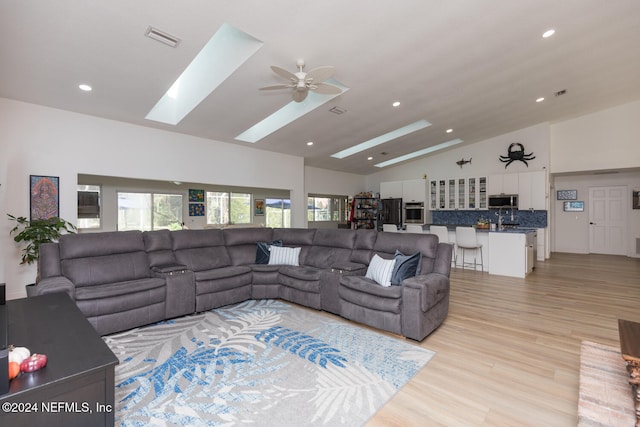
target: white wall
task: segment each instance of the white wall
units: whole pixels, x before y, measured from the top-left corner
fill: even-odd
[[[589,253],[589,234],[590,230],[589,221],[589,187],[628,186],[628,194],[626,236],[627,256],[634,257],[640,257],[636,252],[635,239],[640,237],[640,209],[632,210],[631,193],[633,189],[640,189],[640,171],[634,171],[602,175],[587,174],[579,175],[555,176],[554,181],[551,205],[553,210],[552,221],[552,250],[556,252],[581,253]],[[564,212],[562,201],[556,201],[556,190],[577,190],[579,200],[585,201],[585,212]]]
[[[362,175],[340,172],[305,166],[305,189],[308,194],[339,195],[343,195],[351,197],[360,192],[369,191],[365,188],[366,182],[366,177]]]
[[[551,125],[551,149],[552,155],[550,169],[551,173],[563,173],[570,172],[633,168],[640,167],[640,100],[632,103],[627,104]]]
[[[60,216],[75,224],[77,214],[76,197],[78,173],[171,181],[212,183],[216,184],[289,190],[292,202],[292,227],[306,227],[306,202],[304,158],[279,154],[246,147],[178,134],[0,98],[0,131],[2,136],[0,159],[0,214],[29,215],[29,175],[47,175],[60,177]],[[7,299],[25,296],[24,285],[35,280],[35,266],[19,266],[20,247],[9,236],[10,222],[3,219],[0,223],[0,282],[7,282]]]
[[[527,171],[540,170],[549,166],[549,123],[544,123],[476,143],[456,148],[402,165],[384,169],[377,173],[367,176],[367,186],[372,191],[379,191],[380,182],[419,179],[427,174],[428,178],[460,178],[505,173],[515,173]],[[505,170],[505,164],[499,160],[499,156],[506,156],[509,145],[515,141],[523,144],[526,154],[533,153],[536,158],[528,162],[528,166],[518,161],[511,163]],[[471,157],[472,162],[460,168],[455,162],[464,158],[468,161]]]

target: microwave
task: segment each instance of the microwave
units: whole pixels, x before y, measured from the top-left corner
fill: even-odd
[[[490,195],[488,203],[489,208],[505,208],[518,209],[518,194],[501,194],[499,195]]]

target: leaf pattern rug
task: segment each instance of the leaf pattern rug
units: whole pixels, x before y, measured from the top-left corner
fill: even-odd
[[[278,300],[252,300],[245,302],[104,337],[105,341],[120,360],[115,373],[116,426],[222,426],[243,425],[270,426],[361,426],[378,410],[436,354],[404,340],[376,333],[344,320],[325,316]]]

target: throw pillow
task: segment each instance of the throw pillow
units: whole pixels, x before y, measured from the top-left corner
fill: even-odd
[[[395,264],[391,279],[391,285],[400,285],[407,278],[415,276],[419,273],[420,269],[422,254],[419,252],[408,256],[397,250],[395,251]]]
[[[268,264],[270,256],[270,246],[282,246],[283,243],[282,240],[277,240],[270,242],[258,242],[256,245],[256,257],[255,264]]]
[[[371,260],[368,267],[365,277],[373,280],[379,284],[385,287],[391,286],[391,278],[394,268],[395,263],[395,259],[388,260],[382,259],[379,255],[375,254]]]
[[[300,247],[293,248],[287,247],[271,246],[270,257],[268,263],[269,264],[286,265],[299,266],[299,257],[301,249]]]

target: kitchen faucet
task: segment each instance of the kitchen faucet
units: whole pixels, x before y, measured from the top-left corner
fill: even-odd
[[[498,229],[504,229],[503,222],[502,208],[499,208],[498,212],[495,213],[496,216],[498,216]],[[510,211],[504,213],[506,214],[510,214],[510,217],[512,224],[514,220],[514,213],[512,208]]]

